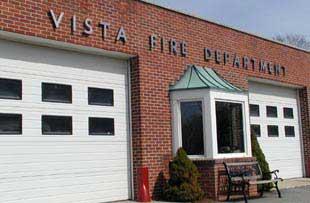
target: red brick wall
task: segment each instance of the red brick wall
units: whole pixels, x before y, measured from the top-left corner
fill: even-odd
[[[247,88],[247,77],[251,76],[276,80],[292,84],[310,87],[309,72],[310,54],[296,49],[281,45],[253,36],[192,17],[167,10],[135,0],[49,0],[1,0],[0,5],[0,29],[6,31],[93,47],[132,54],[137,56],[133,63],[131,79],[133,140],[134,171],[140,166],[148,166],[150,170],[151,193],[158,194],[161,184],[156,184],[158,176],[161,172],[167,177],[167,160],[171,159],[172,150],[171,117],[168,88],[183,72],[184,68],[189,64],[212,67],[233,84]],[[203,50],[205,47],[236,53],[241,56],[245,55],[281,64],[287,67],[287,77],[277,77],[240,68],[234,68],[230,65],[217,64],[213,61],[209,62],[204,61],[204,54]],[[158,47],[155,51],[149,51],[149,36],[154,33],[169,38],[173,38],[179,41],[186,41],[188,45],[188,57],[170,55],[166,45],[163,54]],[[87,36],[82,35],[82,21],[87,17],[91,18],[96,26],[101,20],[111,23],[107,38],[103,41],[100,28],[94,26],[94,34]],[[49,9],[53,9],[55,13],[66,12],[60,29],[55,30],[52,25],[51,20],[48,14]],[[120,26],[124,26],[129,40],[125,43],[115,41],[116,34]],[[78,25],[78,32],[71,34],[70,21],[73,14],[77,15]],[[304,121],[304,134],[309,138],[309,125]],[[304,145],[307,151],[310,145]],[[303,105],[309,105],[309,100]]]
[[[226,200],[227,196],[227,177],[223,163],[223,162],[230,163],[235,162],[233,163],[240,162],[251,162],[257,160],[254,158],[231,158],[233,159],[228,159],[208,160],[204,160],[194,161],[194,162],[198,169],[201,175],[199,179],[200,185],[206,193],[206,196],[209,198],[219,200],[221,201]],[[252,197],[258,196],[257,191],[257,187],[254,185],[249,188],[248,194]],[[232,197],[233,198],[237,195],[243,194],[241,193],[239,194],[233,194]]]
[[[304,151],[304,158],[306,174],[307,177],[310,177],[310,131],[310,89],[309,87],[301,90],[300,91],[301,116],[302,128],[303,139]]]

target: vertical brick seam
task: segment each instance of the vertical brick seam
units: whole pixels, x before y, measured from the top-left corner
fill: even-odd
[[[300,95],[299,93],[300,99],[301,119],[302,129],[303,149],[304,156],[305,172],[306,177],[310,177],[310,87],[305,87],[304,89],[300,90]]]

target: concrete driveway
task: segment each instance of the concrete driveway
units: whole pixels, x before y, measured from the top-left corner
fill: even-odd
[[[307,186],[303,187],[293,188],[281,190],[282,195],[282,199],[278,198],[277,193],[274,191],[269,193],[265,193],[263,198],[249,200],[249,203],[309,203],[310,201],[310,186]],[[233,202],[236,203],[243,203],[243,201],[239,201],[237,202]]]
[[[300,178],[296,179],[291,179],[281,182],[279,186],[282,194],[282,199],[278,198],[276,191],[269,192],[264,193],[264,197],[257,199],[251,199],[250,198],[249,203],[310,203],[310,179],[308,178]],[[200,203],[243,203],[244,201],[222,202],[217,202],[205,200]],[[132,201],[124,201],[122,202],[118,202],[121,203],[135,203]],[[164,203],[166,202],[155,201],[152,203]]]

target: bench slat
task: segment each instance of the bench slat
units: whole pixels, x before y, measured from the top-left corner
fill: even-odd
[[[273,179],[269,180],[264,180],[254,181],[250,181],[249,184],[254,185],[263,184],[272,183],[279,182],[283,179]]]
[[[259,163],[256,161],[254,162],[244,162],[230,163],[226,163],[227,166],[238,166],[251,165],[255,165]]]

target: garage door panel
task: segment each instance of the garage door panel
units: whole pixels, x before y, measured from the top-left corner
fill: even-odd
[[[43,162],[44,164],[44,160],[54,161],[58,161],[58,162],[74,160],[81,161],[88,161],[96,159],[96,160],[100,159],[101,160],[117,160],[121,158],[121,155],[117,155],[117,153],[115,153],[107,154],[111,156],[107,156],[101,153],[74,153],[54,154],[41,154],[43,153],[36,155],[31,154],[27,155],[4,155],[0,156],[1,160],[0,164],[1,163],[7,164],[12,163],[24,163]],[[75,158],[75,154],[80,157]]]
[[[277,149],[268,150],[264,150],[264,153],[268,155],[265,156],[268,157],[270,159],[276,159],[280,157],[283,157],[283,148],[275,148]],[[291,159],[296,158],[300,159],[299,152],[300,154],[300,150],[296,150],[290,149],[285,151],[286,157],[282,158],[285,160],[286,159]],[[266,148],[270,145],[263,147]]]
[[[108,158],[111,154],[116,155],[122,155],[122,154],[126,155],[127,153],[127,148],[126,143],[122,144],[123,145],[118,145],[111,143],[105,143],[107,144],[97,145],[79,145],[63,146],[59,145],[55,146],[39,146],[41,145],[33,146],[26,146],[28,145],[20,146],[1,146],[0,149],[0,156],[7,155],[23,155],[44,154],[51,154],[49,153],[58,154],[64,154],[85,153],[103,153],[105,157],[106,155]]]
[[[67,76],[63,73],[58,77],[50,78],[54,76],[50,71],[46,70],[46,74],[38,73],[35,74],[28,70],[23,68],[19,69],[7,69],[11,67],[5,66],[0,66],[0,71],[8,77],[23,80],[29,83],[25,86],[31,89],[37,87],[42,83],[40,82],[67,83],[70,79],[70,83],[74,85],[78,85],[97,86],[104,88],[111,88],[122,89],[128,86],[127,78],[123,75],[119,76],[120,75],[111,75],[103,77],[98,77],[98,72],[93,76],[88,76],[89,78],[85,78],[85,75],[76,75],[69,73],[72,76]],[[106,83],[102,85],[102,81],[106,81]],[[42,71],[42,67],[41,69],[36,71]],[[20,73],[22,69],[24,73]],[[35,85],[32,88],[31,84]],[[90,78],[94,78],[96,79],[89,79]]]
[[[116,184],[127,185],[128,177],[123,174],[125,174],[126,171],[122,170],[116,170],[116,172],[124,172],[120,175],[112,175],[107,172],[98,173],[94,172],[94,175],[86,176],[72,176],[71,178],[67,177],[63,177],[55,175],[48,178],[40,177],[40,179],[30,180],[32,179],[22,179],[22,183],[17,181],[13,181],[9,183],[1,184],[0,189],[1,194],[13,192],[17,190],[22,191],[38,189],[53,187],[68,187],[74,185],[87,185],[96,184],[101,186],[115,187]]]
[[[51,187],[44,189],[45,188],[20,191],[17,193],[6,193],[0,197],[0,202],[8,202],[12,201],[21,200],[17,197],[23,197],[26,199],[36,199],[40,198],[41,202],[45,199],[49,202],[51,200],[57,198],[70,198],[70,202],[76,200],[80,200],[76,197],[80,195],[80,196],[85,197],[81,199],[87,199],[91,198],[92,194],[95,193],[97,197],[107,195],[111,196],[111,192],[115,197],[113,198],[125,198],[128,196],[128,192],[126,190],[127,186],[126,184],[122,186],[116,188],[110,187],[112,185],[106,184],[107,185],[102,184],[94,185],[77,185],[65,187]],[[49,197],[50,193],[54,194],[53,197]],[[101,200],[104,201],[109,200],[106,198]],[[62,202],[68,202],[67,200]]]
[[[85,162],[56,162],[48,163],[50,162],[42,163],[33,163],[17,164],[6,166],[8,167],[1,168],[0,172],[3,174],[0,178],[0,182],[4,182],[7,179],[11,178],[31,176],[31,174],[36,173],[35,177],[36,176],[46,176],[46,174],[51,174],[55,175],[63,172],[66,173],[70,172],[75,173],[89,172],[93,171],[105,173],[109,174],[112,169],[115,172],[125,171],[128,170],[126,161],[125,159],[121,159],[116,163],[110,160],[104,161],[100,163],[94,162],[88,161],[90,162],[83,161]],[[22,167],[26,168],[23,171],[17,167]],[[113,164],[113,167],[106,165],[108,164]]]
[[[130,197],[129,138],[128,134],[129,130],[128,121],[129,116],[128,107],[128,96],[127,61],[71,52],[4,41],[0,39],[0,78],[18,79],[22,80],[22,100],[0,100],[0,113],[15,113],[22,114],[22,135],[0,135],[0,202],[13,203],[21,202],[26,203],[45,202],[62,203],[87,201],[96,203],[109,201],[126,200]],[[72,135],[42,135],[42,126],[41,119],[42,115],[72,116]],[[42,91],[41,86],[42,82],[64,84],[72,86],[72,104],[42,102]],[[114,118],[115,136],[89,136],[89,117]],[[114,106],[97,106],[88,104],[88,87],[100,88],[113,90]]]
[[[19,199],[9,200],[11,201],[6,200],[5,199],[6,203],[40,203],[44,202],[59,203],[84,203],[82,202],[89,203],[94,203],[109,202],[118,201],[119,199],[123,199],[127,197],[128,195],[126,191],[122,190],[107,190],[103,191],[98,191],[88,192],[86,196],[85,193],[75,193],[63,195],[51,196],[45,196],[43,197],[24,200],[25,199]],[[105,198],[102,198],[103,194]],[[70,201],[67,200],[70,199]]]
[[[97,84],[102,86],[102,81],[107,81],[107,85],[116,85],[119,87],[123,87],[128,84],[126,76],[126,69],[127,63],[123,62],[121,69],[125,68],[121,73],[113,73],[105,72],[105,74],[100,74],[108,68],[103,61],[102,67],[100,71],[83,71],[84,66],[83,69],[74,68],[62,67],[52,66],[47,64],[45,65],[39,64],[36,70],[28,66],[34,66],[37,64],[26,64],[20,63],[16,66],[13,66],[1,64],[0,67],[0,71],[4,73],[9,76],[14,76],[21,79],[34,81],[38,80],[42,80],[61,82],[69,80],[74,84],[80,84],[78,85],[85,84]],[[120,69],[119,67],[114,70]]]
[[[280,176],[284,178],[289,178],[302,177],[303,175],[300,133],[298,102],[296,89],[275,86],[251,82],[249,86],[250,91],[249,95],[250,104],[258,104],[260,108],[260,117],[251,117],[251,124],[259,124],[261,127],[261,136],[258,140],[269,164],[271,169],[278,169],[281,171]],[[279,137],[268,137],[267,125],[274,125],[278,126],[279,132]],[[266,114],[266,106],[276,106],[278,114],[277,118],[268,118]],[[292,108],[294,115],[293,119],[284,118],[283,112],[283,108]],[[285,126],[293,126],[295,131],[295,137],[286,137],[285,132]]]

